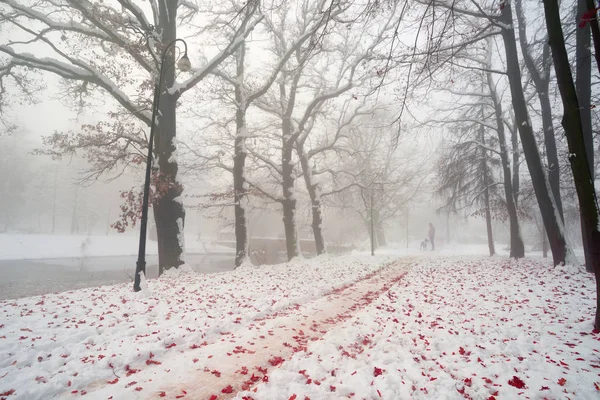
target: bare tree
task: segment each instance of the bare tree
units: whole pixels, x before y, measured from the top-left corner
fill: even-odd
[[[562,122],[568,142],[570,155],[569,159],[576,187],[582,223],[582,229],[588,248],[591,263],[596,276],[597,298],[597,304],[594,325],[594,329],[600,329],[600,245],[599,208],[595,190],[593,178],[587,157],[584,133],[577,94],[565,46],[565,41],[562,29],[558,4],[556,0],[546,0],[544,3],[546,23],[554,64],[555,71],[563,105],[564,113]]]
[[[151,0],[148,8],[135,0],[119,0],[114,4],[84,0],[66,0],[60,3],[50,0],[41,0],[33,4],[16,0],[4,0],[0,14],[3,25],[9,25],[18,30],[21,39],[11,40],[0,48],[7,58],[0,67],[0,79],[14,78],[19,82],[18,70],[33,70],[51,73],[63,79],[68,97],[76,97],[82,106],[99,90],[102,95],[108,95],[118,102],[119,108],[113,115],[126,113],[148,127],[151,122],[151,95],[154,89],[160,93],[160,107],[157,114],[157,133],[155,139],[155,154],[158,158],[158,185],[164,189],[154,205],[154,214],[158,230],[159,272],[181,264],[183,227],[185,214],[182,203],[178,199],[183,189],[177,178],[179,164],[173,156],[175,149],[177,102],[183,94],[204,79],[210,71],[236,50],[261,19],[256,1],[249,2],[244,8],[249,11],[240,14],[233,11],[231,23],[237,26],[236,33],[220,52],[182,81],[177,84],[175,68],[164,68],[163,87],[156,88],[162,53],[177,39],[177,28],[192,20],[199,7],[192,1],[163,1]],[[115,134],[113,144],[118,142],[122,149],[143,145],[142,139]],[[168,51],[164,61],[169,67],[175,64],[175,51]],[[142,72],[136,75],[129,73],[132,69]],[[69,148],[62,150],[57,152],[68,152]],[[92,153],[91,157],[97,157],[98,153]],[[114,161],[107,157],[108,164]]]

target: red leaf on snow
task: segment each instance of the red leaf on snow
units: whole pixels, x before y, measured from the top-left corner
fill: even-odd
[[[378,389],[377,392],[380,398],[381,397],[382,397],[381,393]]]
[[[567,382],[565,378],[560,378],[557,382],[560,386],[564,386],[566,383]]]
[[[139,391],[143,390],[142,387],[137,387],[136,386],[135,391]]]
[[[465,378],[464,381],[465,386],[471,387],[472,385],[472,379],[470,378]]]
[[[330,385],[330,390],[331,392],[335,392],[336,390],[336,386],[334,386]]]
[[[132,386],[138,383],[136,381],[132,381],[128,383],[125,387],[127,388]]]
[[[159,365],[163,363],[160,362],[155,360],[149,359],[147,360],[146,361],[146,365],[152,365],[150,364]]]
[[[595,382],[594,385],[597,391],[600,391],[600,383]]]
[[[464,351],[466,350],[462,347],[459,348],[459,353],[460,355],[464,355],[466,351]]]
[[[374,368],[374,373],[373,371],[374,377],[375,377],[379,376],[383,374],[383,370],[381,368],[375,367]]]
[[[15,393],[15,390],[13,389],[6,391],[2,393],[0,393],[0,396],[9,396]],[[3,324],[2,327],[4,326]]]
[[[515,376],[514,375],[512,379],[508,381],[508,384],[519,389],[522,389],[526,387],[525,383],[519,377]]]
[[[214,371],[211,371],[211,374],[215,375],[216,377],[220,377],[221,375],[220,371],[216,370],[212,370]]]
[[[217,400],[218,398],[218,396],[214,394],[213,393],[209,399],[210,400]]]
[[[115,378],[115,379],[111,381],[107,381],[108,384],[116,384],[119,380],[119,378]]]
[[[275,356],[270,359],[269,358],[269,362],[272,366],[276,366],[283,363],[284,361],[284,359],[278,356]]]
[[[546,386],[542,386],[540,390],[541,391],[550,390],[550,388]]]
[[[222,389],[221,392],[227,394],[233,393],[233,389],[231,385],[228,385],[228,386]]]
[[[296,394],[292,394],[294,395],[290,396],[288,400],[295,400],[297,396]]]
[[[166,348],[169,349],[178,345],[176,343],[172,343],[168,345],[167,344]]]
[[[166,397],[166,392],[164,391],[160,391],[162,392],[159,392],[158,396],[161,397]]]

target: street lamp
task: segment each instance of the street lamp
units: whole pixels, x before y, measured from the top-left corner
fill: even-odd
[[[153,153],[153,146],[156,116],[158,112],[162,82],[164,75],[164,66],[168,52],[172,49],[175,43],[180,42],[184,44],[184,53],[179,59],[176,64],[180,70],[186,72],[191,69],[191,63],[187,55],[187,43],[182,39],[175,39],[166,46],[162,54],[159,66],[159,76],[158,81],[155,85],[152,114],[148,147],[148,153],[146,163],[146,168],[140,228],[140,232],[138,258],[136,265],[136,271],[134,279],[134,291],[137,292],[141,290],[141,274],[146,274],[146,259],[145,261],[147,224],[149,203],[149,195]]]

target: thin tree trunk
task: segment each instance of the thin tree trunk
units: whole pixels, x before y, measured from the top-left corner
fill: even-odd
[[[326,247],[323,232],[323,220],[321,199],[318,190],[317,184],[313,182],[312,171],[310,167],[308,158],[304,151],[303,144],[298,141],[296,143],[296,147],[302,170],[305,183],[311,203],[312,224],[311,225],[313,233],[317,256],[326,253]]]
[[[498,98],[495,86],[491,72],[487,72],[487,81],[492,101],[494,107],[500,150],[500,154],[503,173],[505,199],[509,218],[510,240],[510,258],[522,258],[525,254],[524,245],[521,237],[515,198],[514,197],[513,184],[511,180],[511,173],[509,161],[503,119],[503,114],[502,105]],[[488,51],[492,52],[490,47]]]
[[[571,72],[562,29],[558,4],[556,0],[544,0],[546,23],[554,64],[557,81],[561,95],[564,111],[562,122],[567,140],[570,154],[569,160],[572,170],[579,203],[580,212],[583,220],[582,231],[585,231],[591,260],[596,276],[597,306],[594,324],[595,329],[600,329],[600,231],[598,226],[599,218],[599,212],[592,175],[588,163],[579,105],[576,90]]]
[[[286,245],[288,260],[298,256],[298,240],[296,226],[296,199],[294,193],[294,186],[295,180],[293,168],[292,155],[293,145],[288,139],[291,135],[291,116],[285,116],[282,122],[283,137],[282,160],[282,179],[283,199],[281,202],[283,210],[283,220],[286,239]]]
[[[589,166],[592,176],[594,175],[594,160],[593,137],[591,114],[591,77],[590,24],[597,24],[598,21],[594,20],[589,23],[576,29],[576,83],[577,97],[579,101],[584,139]],[[582,228],[582,237],[586,269],[589,272],[593,272],[592,264],[587,244],[586,231]],[[577,25],[587,10],[586,0],[578,0],[577,4],[576,23]],[[585,224],[582,215],[580,213],[581,225]]]
[[[235,268],[239,267],[246,259],[248,254],[248,235],[246,211],[242,203],[246,197],[245,179],[244,174],[246,157],[247,157],[245,142],[247,134],[246,115],[247,105],[244,100],[244,94],[243,90],[244,82],[245,42],[241,44],[237,54],[237,78],[235,86],[235,98],[237,106],[236,113],[236,136],[234,140],[234,147],[233,170],[234,194],[235,230],[236,242]]]
[[[183,233],[185,213],[180,197],[184,187],[177,181],[178,166],[177,161],[173,156],[175,150],[176,126],[176,99],[165,90],[173,85],[175,78],[175,52],[170,52],[165,61],[163,81],[160,97],[156,143],[157,149],[159,172],[157,192],[158,198],[154,205],[154,213],[157,230],[158,251],[159,259],[159,276],[166,270],[183,264]],[[159,2],[160,28],[162,43],[165,47],[176,39],[176,22],[177,2]]]
[[[518,131],[516,127],[516,121],[514,124],[514,128],[511,132],[512,158],[512,164],[513,168],[512,173],[512,187],[514,199],[515,207],[518,211],[518,206],[520,186],[520,153],[518,135]]]
[[[542,215],[543,221],[547,231],[555,265],[565,262],[566,254],[566,244],[563,232],[562,225],[544,169],[533,132],[522,88],[521,77],[515,34],[513,26],[512,9],[511,3],[507,1],[501,12],[501,18],[503,25],[501,32],[503,39],[506,55],[508,76],[517,128],[521,138],[521,142],[539,207]]]
[[[529,45],[527,42],[526,22],[522,7],[521,0],[515,0],[515,6],[517,17],[519,24],[519,41],[526,67],[529,72],[535,87],[539,99],[541,110],[548,171],[548,178],[554,198],[555,204],[562,222],[564,223],[564,219],[561,195],[560,192],[560,174],[557,150],[552,115],[552,110],[548,92],[550,76],[550,62],[549,47],[547,43],[544,43],[542,58],[541,73],[530,52]]]
[[[489,194],[489,183],[490,185],[488,174],[486,157],[487,159],[487,151],[483,148],[481,148],[481,171],[483,175],[483,179],[484,191],[483,195],[484,197],[484,202],[486,225],[487,231],[488,245],[490,256],[493,256],[495,253],[495,248],[494,243],[491,216]],[[483,125],[480,125],[480,136],[479,140],[485,147],[485,129]],[[483,106],[482,108],[482,115],[483,113]]]

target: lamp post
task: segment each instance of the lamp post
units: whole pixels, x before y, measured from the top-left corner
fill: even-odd
[[[146,274],[146,262],[145,258],[146,248],[147,221],[148,217],[149,199],[150,184],[153,154],[153,146],[156,116],[158,112],[163,76],[164,78],[164,66],[168,52],[172,49],[175,43],[180,42],[184,44],[184,53],[179,59],[176,64],[179,69],[185,72],[191,70],[191,64],[187,54],[187,43],[182,39],[175,39],[164,48],[160,61],[158,82],[155,85],[153,101],[153,105],[148,148],[142,207],[142,211],[140,227],[140,233],[138,255],[134,280],[134,291],[137,292],[141,290],[141,274]]]

